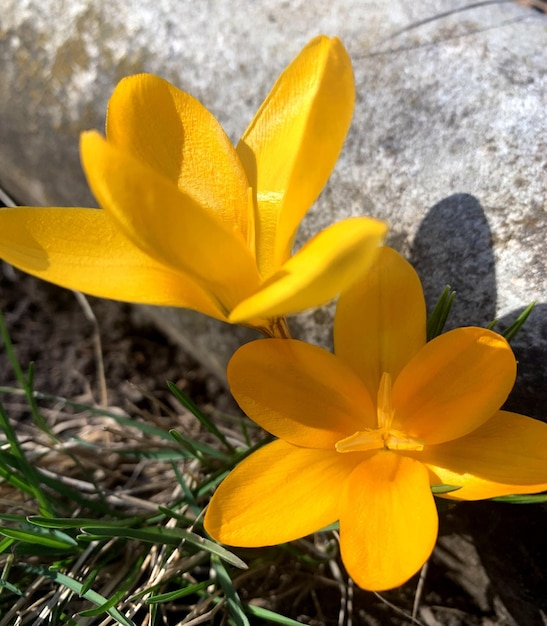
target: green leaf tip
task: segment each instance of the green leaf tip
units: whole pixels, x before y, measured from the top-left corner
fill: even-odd
[[[430,341],[442,333],[451,309],[456,293],[448,284],[442,292],[437,301],[428,319],[426,328],[427,332],[427,341]]]

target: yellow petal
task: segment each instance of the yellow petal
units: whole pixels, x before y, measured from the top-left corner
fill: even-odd
[[[368,218],[351,218],[335,224],[318,234],[291,258],[262,287],[259,291],[236,307],[230,316],[230,321],[238,323],[257,317],[270,317],[299,312],[325,303],[333,298],[350,285],[371,265],[385,236],[387,228],[383,222]]]
[[[516,360],[506,340],[501,335],[482,328],[470,327],[455,329],[436,338],[430,342],[407,364],[393,384],[392,400],[395,413],[392,428],[406,432],[410,437],[423,439],[426,444],[442,443],[462,436],[474,430],[489,419],[501,406],[506,399],[514,383],[516,375]]]
[[[231,390],[237,402],[250,418],[269,432],[293,444],[305,447],[333,449],[337,441],[360,429],[375,427],[375,413],[372,401],[366,390],[355,374],[330,352],[313,345],[290,339],[263,339],[246,344],[237,350],[228,365],[227,375]]]
[[[207,287],[216,297],[226,311],[258,287],[258,279],[254,259],[239,234],[231,230],[190,198],[179,191],[171,181],[105,140],[96,131],[82,134],[81,149],[83,166],[91,188],[98,201],[128,238],[138,247],[161,263],[188,274]]]
[[[388,451],[380,451],[357,466],[346,482],[340,517],[340,538],[342,559],[349,574],[360,587],[374,591],[386,590],[401,585],[417,572],[429,557],[435,545],[438,528],[438,519],[433,497],[429,487],[428,473],[425,467],[417,461]]]
[[[82,291],[91,295],[130,302],[176,306],[191,308],[220,319],[224,319],[214,300],[189,277],[159,263],[134,246],[121,232],[103,210],[79,208],[57,208],[19,207],[0,209],[0,258],[33,275],[61,286]]]
[[[281,75],[239,143],[237,150],[253,187],[256,191],[258,203],[257,248],[258,265],[263,278],[269,278],[290,256],[293,238],[299,223],[326,183],[341,150],[351,119],[354,103],[354,84],[350,58],[339,39],[320,36],[310,42]]]
[[[156,75],[140,74],[124,78],[117,86],[109,102],[106,127],[108,140],[140,161],[167,177],[202,207],[221,218],[230,228],[237,227],[247,241],[248,231],[254,231],[253,217],[249,210],[247,191],[249,186],[244,169],[231,142],[214,116],[194,98]]]
[[[547,424],[515,413],[499,411],[484,424],[471,433],[459,439],[434,446],[427,446],[420,457],[432,472],[432,483],[437,484],[459,485],[463,488],[446,495],[455,499],[474,500],[513,494],[536,493],[547,490]]]
[[[341,295],[337,304],[334,328],[335,353],[357,372],[375,398],[383,372],[389,373],[394,381],[401,370],[426,342],[426,309],[421,283],[414,269],[401,255],[391,248],[382,247],[371,269]]]
[[[340,496],[340,486],[356,465],[356,455],[341,455],[333,451],[306,449],[295,447],[279,439],[258,450],[233,470],[217,489],[207,509],[204,521],[205,530],[216,540],[229,545],[245,547],[257,547],[278,544],[297,539],[316,531],[336,521]]]

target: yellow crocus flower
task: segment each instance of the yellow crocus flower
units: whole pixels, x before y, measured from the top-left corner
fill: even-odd
[[[311,41],[281,75],[235,149],[213,115],[193,97],[154,75],[142,74],[124,78],[116,88],[108,106],[106,138],[94,131],[83,133],[80,146],[82,165],[91,189],[101,208],[19,207],[0,210],[0,258],[42,279],[96,296],[141,303],[187,307],[225,321],[256,327],[269,335],[284,336],[283,316],[325,303],[351,283],[372,262],[387,229],[383,223],[366,217],[345,220],[325,229],[292,256],[292,248],[299,223],[324,186],[340,153],[351,119],[354,103],[354,84],[350,59],[339,39],[320,36]]]
[[[504,337],[487,329],[472,327],[454,329],[426,343],[426,313],[422,288],[414,269],[393,249],[383,248],[369,273],[340,297],[335,318],[335,355],[319,347],[290,339],[263,339],[246,344],[237,351],[228,365],[228,379],[235,398],[250,417],[278,439],[249,456],[220,484],[208,507],[204,522],[206,530],[217,540],[233,546],[256,547],[287,542],[307,535],[339,520],[341,556],[350,576],[364,589],[383,590],[398,586],[414,575],[429,557],[437,540],[438,520],[431,485],[450,485],[459,488],[444,497],[472,500],[547,490],[547,424],[515,413],[500,410],[515,381],[517,361]]]

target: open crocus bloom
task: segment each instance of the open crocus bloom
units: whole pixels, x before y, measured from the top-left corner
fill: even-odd
[[[382,222],[367,218],[351,218],[327,228],[291,257],[293,242],[300,221],[325,184],[341,150],[353,113],[354,85],[350,59],[339,39],[320,36],[310,42],[280,77],[235,149],[215,118],[197,100],[157,76],[141,74],[122,79],[109,102],[105,139],[95,131],[81,136],[81,159],[88,182],[102,209],[20,207],[0,210],[0,257],[23,270],[57,284],[94,295],[133,302],[188,307],[225,321],[254,326],[273,336],[280,330],[282,316],[316,306],[333,298],[373,261],[387,228]]]
[[[511,494],[532,493],[547,489],[547,424],[499,409],[515,382],[516,366],[514,355],[503,337],[489,330],[473,327],[454,329],[426,343],[426,316],[422,287],[412,267],[395,251],[384,247],[368,275],[340,297],[335,318],[335,355],[318,347],[290,339],[264,339],[242,346],[228,365],[228,377],[234,397],[252,419],[278,438],[243,461],[218,487],[207,510],[204,527],[215,539],[233,546],[256,547],[281,543],[302,537],[339,520],[342,558],[350,575],[362,588],[380,591],[400,585],[417,572],[430,555],[437,538],[438,518],[430,486],[445,484],[461,487],[447,496],[471,500]]]

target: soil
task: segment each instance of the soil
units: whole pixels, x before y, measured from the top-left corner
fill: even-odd
[[[477,625],[538,626],[547,624],[547,508],[543,505],[511,505],[493,502],[446,504],[440,503],[441,528],[439,542],[423,578],[416,623],[437,626]],[[25,275],[2,263],[0,269],[0,303],[18,359],[25,369],[32,361],[35,365],[34,385],[37,390],[83,402],[98,403],[101,397],[95,349],[95,326],[74,294]],[[138,323],[130,306],[120,303],[87,298],[99,326],[109,405],[118,407],[131,414],[161,415],[161,404],[172,406],[173,399],[166,385],[167,380],[175,381],[203,409],[237,410],[227,391],[196,363],[153,327]],[[297,577],[312,580],[310,573],[284,569],[283,559],[271,565],[270,584],[278,593],[270,593],[270,606],[307,624],[338,624],[340,592],[331,571],[326,567],[315,589],[307,589],[305,594],[295,594]],[[380,596],[353,589],[353,624],[388,625],[408,624],[419,580],[418,575],[404,586]],[[4,350],[0,348],[0,386],[17,386]],[[25,406],[15,398],[3,399],[11,419],[26,420]],[[270,579],[251,581],[241,594],[250,597]]]

